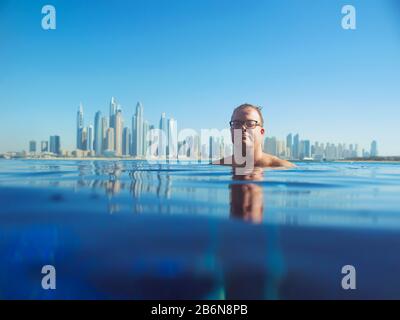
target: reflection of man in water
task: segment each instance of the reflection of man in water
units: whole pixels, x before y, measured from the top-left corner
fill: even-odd
[[[237,161],[244,156],[246,160],[243,161],[247,162],[251,157],[251,162],[254,162],[254,167],[294,167],[293,164],[285,160],[279,159],[278,157],[263,153],[262,146],[264,138],[265,130],[263,127],[264,123],[260,107],[248,104],[243,104],[235,109],[233,112],[230,123],[232,141],[234,145],[234,150],[233,155],[219,160],[212,164],[230,165],[234,166],[245,165],[242,161]]]
[[[248,229],[244,225],[239,238],[236,233],[226,237],[221,247],[225,299],[274,299],[279,298],[279,290],[283,272],[283,262],[278,240],[278,226],[261,224],[263,220],[263,209],[264,205],[263,188],[259,181],[263,181],[263,168],[257,168],[236,174],[238,168],[234,168],[233,182],[230,186],[230,198],[231,202],[230,217],[259,224]]]
[[[238,218],[247,221],[261,224],[263,216],[263,191],[261,186],[255,183],[243,183],[249,180],[257,181],[262,180],[263,172],[261,168],[257,168],[245,175],[234,175],[232,180],[239,180],[244,182],[231,183],[230,188],[230,199],[231,203],[230,210],[231,217]]]

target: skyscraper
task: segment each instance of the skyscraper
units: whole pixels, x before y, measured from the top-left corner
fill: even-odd
[[[285,144],[286,143],[282,140],[277,140],[276,144],[277,148],[277,155],[280,157],[285,157],[287,156],[287,152]]]
[[[102,145],[103,141],[102,123],[101,113],[99,110],[95,115],[94,135],[94,149],[96,156],[100,156],[102,153]]]
[[[136,115],[133,115],[132,117],[132,121],[131,138],[131,144],[132,142],[131,149],[131,154],[132,156],[136,156],[137,154],[137,138],[136,121]]]
[[[84,126],[83,106],[81,102],[77,113],[77,127],[76,138],[77,136],[76,143],[76,148],[81,150],[85,149],[83,146],[83,140],[82,133]]]
[[[301,155],[300,159],[309,158],[311,157],[311,147],[310,140],[305,140],[301,142],[302,146]]]
[[[82,128],[81,133],[82,140],[81,143],[81,150],[88,150],[88,132],[87,127],[83,127],[85,128]]]
[[[153,125],[149,125],[148,130],[148,135],[147,144],[145,148],[145,156],[157,156],[157,146],[156,141],[155,126]]]
[[[114,129],[114,133],[115,131],[115,118],[117,110],[117,103],[114,97],[111,98],[110,106],[109,123],[109,127]]]
[[[159,146],[158,155],[161,156],[165,156],[166,154],[168,140],[167,135],[167,125],[166,114],[164,113],[162,113],[159,125],[159,129],[161,130],[161,136],[159,140]]]
[[[127,127],[126,126],[123,130],[122,143],[122,154],[124,155],[128,155],[130,154],[131,140],[131,136],[130,129]]]
[[[265,140],[264,149],[266,153],[277,156],[277,141],[275,137],[266,137]]]
[[[358,157],[359,155],[359,148],[358,144],[355,144],[354,153],[352,156],[353,157]]]
[[[305,156],[304,154],[305,144],[303,140],[301,140],[299,146],[299,159],[302,160],[303,160]]]
[[[143,116],[144,112],[142,104],[139,101],[136,106],[136,111],[133,120],[132,129],[134,142],[133,143],[134,148],[133,149],[133,155],[136,156],[143,156],[144,154],[144,134],[143,130],[144,120]]]
[[[208,158],[211,160],[221,158],[221,150],[220,146],[221,144],[220,137],[218,137],[210,135],[209,140],[209,146],[208,144],[209,153]]]
[[[48,145],[48,141],[41,141],[41,152],[48,152],[49,150]]]
[[[56,154],[60,154],[60,146],[61,148],[60,136],[56,135],[52,136],[50,136],[50,152]]]
[[[115,117],[115,124],[114,139],[115,143],[114,147],[115,149],[116,155],[122,155],[122,135],[123,127],[122,112],[119,108],[119,110],[117,110]]]
[[[108,128],[106,137],[107,135],[106,142],[107,140],[106,147],[106,151],[114,151],[114,129],[112,128]]]
[[[177,123],[175,119],[171,118],[168,121],[168,125],[167,136],[168,140],[167,145],[167,153],[168,157],[172,158],[176,158],[177,156],[178,150],[178,142]]]
[[[346,152],[345,145],[344,145],[341,143],[339,143],[337,149],[337,153],[338,153],[337,155],[339,159],[343,159],[347,157]]]
[[[107,136],[108,122],[108,118],[104,116],[103,118],[102,116],[102,124],[101,128],[102,136],[102,154],[106,149],[107,151]]]
[[[143,123],[143,146],[142,155],[144,156],[148,155],[147,154],[149,143],[148,139],[149,127],[149,122],[145,120]]]
[[[94,132],[93,125],[89,125],[87,129],[87,150],[89,151],[93,151],[94,139]]]
[[[377,141],[375,140],[373,140],[371,144],[370,153],[370,157],[374,157],[378,156],[378,152]]]
[[[36,141],[33,140],[29,142],[29,152],[34,153],[36,153],[37,149]]]
[[[299,135],[300,134],[296,134],[294,137],[293,141],[292,152],[292,159],[299,159],[300,146]]]
[[[292,148],[293,140],[291,132],[288,136],[287,134],[286,141],[287,157],[290,158],[292,157]]]
[[[334,145],[336,144],[331,143],[327,143],[326,145],[325,152],[325,156],[326,160],[334,160],[338,158],[338,148]]]

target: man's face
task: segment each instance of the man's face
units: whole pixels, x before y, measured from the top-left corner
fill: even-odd
[[[259,125],[258,125],[253,128],[247,128],[245,124],[231,129],[232,142],[236,145],[238,145],[239,141],[235,141],[235,137],[240,137],[241,141],[240,142],[248,147],[254,147],[258,145],[261,145],[264,137],[264,133],[262,132],[263,128]],[[258,112],[254,108],[248,107],[249,108],[244,108],[234,112],[231,118],[231,121],[257,121],[258,124],[261,124],[261,119]]]

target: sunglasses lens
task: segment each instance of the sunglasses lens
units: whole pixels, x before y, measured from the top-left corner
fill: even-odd
[[[230,121],[230,124],[231,128],[238,129],[242,128],[244,124],[244,126],[249,129],[251,128],[255,128],[257,125],[257,121],[253,120],[249,120],[245,121],[233,120],[235,121]]]
[[[247,128],[256,128],[254,127],[258,124],[256,123],[258,122],[251,120],[248,121],[247,120],[245,124]]]

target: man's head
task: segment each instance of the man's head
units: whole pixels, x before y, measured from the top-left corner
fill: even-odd
[[[265,131],[263,127],[264,122],[263,117],[261,112],[261,108],[250,104],[243,104],[236,108],[235,108],[232,114],[230,123],[231,127],[231,131],[232,141],[235,145],[234,137],[239,135],[237,132],[235,136],[235,132],[240,130],[241,134],[241,143],[247,146],[253,146],[255,147],[259,145],[261,146],[264,138]]]

